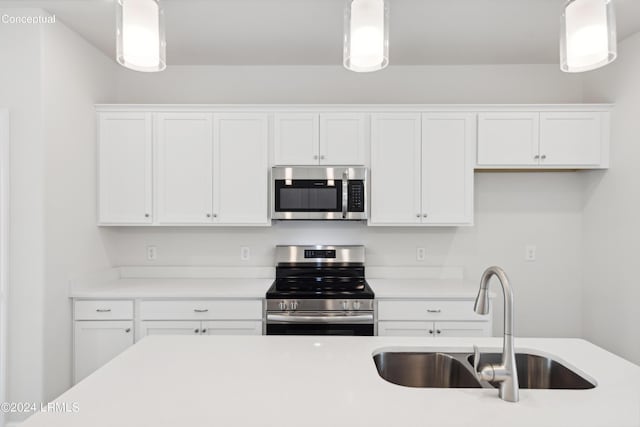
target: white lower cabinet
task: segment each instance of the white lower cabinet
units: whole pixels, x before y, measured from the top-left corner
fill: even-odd
[[[133,321],[104,321],[99,320],[95,321],[75,321],[74,330],[74,383],[78,382],[105,364],[130,346],[134,343]]]
[[[470,337],[491,336],[490,322],[434,322],[406,321],[378,321],[378,336],[411,336],[420,337],[424,336],[441,337]]]
[[[74,361],[73,378],[75,383],[81,380],[90,374],[129,347],[134,344],[134,304],[132,300],[76,300],[73,305],[74,309]]]
[[[78,382],[147,335],[261,335],[263,331],[262,315],[263,311],[262,299],[223,299],[218,299],[132,300],[74,300],[74,356],[74,383]]]
[[[141,321],[140,338],[149,335],[262,335],[262,320],[248,320],[246,321]]]
[[[460,337],[491,336],[492,328],[491,314],[484,316],[477,315],[473,310],[473,300],[450,300],[407,299],[403,300],[382,300],[378,302],[378,336],[419,336],[442,337]]]

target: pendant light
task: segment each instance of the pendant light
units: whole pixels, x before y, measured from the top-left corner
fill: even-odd
[[[346,0],[344,37],[343,64],[349,70],[357,72],[368,72],[375,71],[385,68],[388,64],[388,56],[389,44],[388,40],[389,20],[389,9],[388,0]]]
[[[164,26],[164,14],[158,0],[116,0],[117,39],[117,62],[130,69],[143,72],[155,72],[164,70],[166,66],[166,46]]]
[[[560,44],[561,70],[567,72],[582,72],[592,70],[607,65],[616,59],[617,51],[616,24],[612,0],[568,0],[565,6],[561,24]]]

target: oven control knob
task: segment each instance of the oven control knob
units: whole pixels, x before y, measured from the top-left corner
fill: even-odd
[[[281,301],[279,304],[279,309],[283,311],[287,309],[287,305],[286,301]]]
[[[343,300],[345,301],[342,301],[342,306],[343,310],[348,310],[348,306],[349,304],[347,300]]]
[[[290,307],[292,311],[293,309],[294,311],[298,309],[298,302],[296,301],[291,301]]]
[[[360,301],[357,300],[353,302],[353,306],[354,310],[359,310],[361,306],[361,305]]]

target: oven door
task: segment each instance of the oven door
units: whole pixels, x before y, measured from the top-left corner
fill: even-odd
[[[287,314],[279,313],[275,314],[267,313],[266,335],[332,335],[355,336],[374,336],[374,318],[373,313],[360,313],[352,315],[348,315],[323,312],[300,312],[293,314]]]

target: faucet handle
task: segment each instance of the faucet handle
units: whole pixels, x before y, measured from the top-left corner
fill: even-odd
[[[480,376],[478,370],[479,365],[480,353],[478,346],[474,344],[473,347],[474,353],[473,362],[473,366],[474,372],[477,378],[480,379]]]

